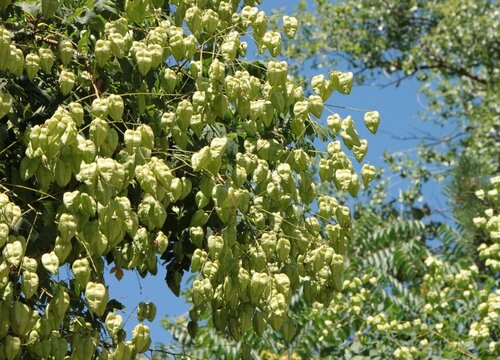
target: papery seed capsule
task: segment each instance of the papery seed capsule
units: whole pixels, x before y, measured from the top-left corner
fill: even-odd
[[[111,41],[107,40],[100,39],[96,42],[94,51],[96,62],[98,66],[102,67],[110,60],[112,55],[111,46]]]
[[[73,88],[75,84],[76,78],[75,74],[72,72],[63,70],[60,75],[59,80],[60,89],[62,94],[65,95],[69,94]]]
[[[376,170],[374,166],[366,164],[364,164],[361,170],[363,185],[366,188],[373,179],[375,178],[376,174]]]
[[[285,16],[287,15],[283,16],[283,28],[286,36],[290,39],[294,38],[296,33],[297,33],[298,27],[298,19],[292,16]]]
[[[13,45],[11,45],[10,48],[9,63],[10,61],[9,68],[10,72],[17,76],[21,76],[24,68],[24,56],[22,50],[17,48]]]
[[[38,72],[40,68],[40,59],[39,55],[32,53],[30,53],[26,55],[25,66],[27,75],[29,80],[32,81]]]
[[[40,60],[40,66],[43,72],[48,73],[50,72],[53,65],[55,61],[55,57],[51,49],[47,48],[41,48],[37,51],[39,52]]]
[[[365,125],[370,132],[374,134],[376,133],[380,123],[380,116],[378,112],[376,111],[371,111],[366,113],[365,112],[364,119]]]
[[[108,300],[108,292],[106,288],[103,284],[91,282],[88,282],[86,286],[85,297],[89,305],[90,310],[98,316],[102,316],[104,314]]]
[[[60,41],[58,45],[59,57],[60,58],[63,65],[67,65],[70,62],[73,55],[73,51],[74,51],[71,41],[67,40],[68,39],[64,39]]]

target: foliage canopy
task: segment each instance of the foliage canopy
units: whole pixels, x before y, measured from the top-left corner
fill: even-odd
[[[303,70],[305,65],[320,68],[334,65],[350,68],[359,82],[368,83],[387,77],[387,84],[396,86],[413,77],[420,85],[426,108],[421,114],[423,119],[435,121],[454,132],[442,137],[425,136],[415,156],[387,155],[388,168],[408,182],[410,186],[393,199],[387,188],[387,177],[383,176],[367,191],[372,194],[367,201],[353,201],[353,233],[346,251],[343,286],[330,306],[317,303],[310,307],[299,292],[294,297],[290,315],[299,324],[295,336],[290,339],[279,333],[269,331],[264,338],[248,337],[244,341],[253,345],[255,357],[266,359],[300,358],[405,359],[497,359],[500,353],[499,235],[500,225],[500,157],[499,61],[498,22],[499,4],[493,1],[350,0],[346,1],[315,0],[314,7],[304,1],[297,9],[301,27],[295,38],[286,42],[285,51],[297,71]],[[238,358],[238,344],[217,336],[209,326],[192,339],[184,330],[181,323],[166,320],[165,325],[174,335],[186,354],[203,358],[216,357]],[[439,179],[448,199],[450,210],[437,217],[436,207],[422,190],[424,183]]]
[[[127,338],[119,311],[124,309],[105,284],[104,273],[110,268],[119,279],[124,270],[135,270],[142,276],[155,276],[159,264],[167,268],[166,283],[178,296],[182,275],[189,270],[200,273],[191,290],[193,304],[188,329],[194,337],[201,312],[209,311],[215,328],[237,340],[250,330],[260,335],[269,326],[293,337],[296,325],[287,315],[292,296],[300,287],[309,300],[328,304],[341,284],[340,276],[346,245],[351,236],[351,210],[333,196],[319,196],[313,183],[312,159],[320,158],[319,175],[324,182],[333,182],[338,190],[355,195],[376,176],[373,166],[365,164],[359,177],[345,148],[361,163],[367,151],[367,140],[359,137],[351,117],[344,119],[331,114],[327,126],[318,121],[324,110],[324,102],[334,91],[349,95],[353,79],[352,73],[332,72],[312,78],[313,94],[309,95],[288,76],[288,63],[275,58],[280,54],[283,34],[292,38],[298,29],[295,17],[283,17],[283,32],[268,29],[266,15],[253,6],[256,1],[191,1],[133,0],[112,2],[59,0],[19,1],[0,1],[0,157],[2,165],[0,184],[0,359],[34,358],[75,359],[129,359],[149,349],[151,340],[145,320],[152,321],[157,311],[153,303],[140,303],[137,308],[138,323]],[[248,38],[269,58],[264,62],[247,60]],[[379,120],[378,113],[372,111],[365,116],[367,127],[375,133]],[[324,141],[326,152],[316,150],[315,141]]]

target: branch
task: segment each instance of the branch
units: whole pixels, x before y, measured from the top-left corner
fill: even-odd
[[[436,59],[437,63],[433,65],[425,65],[417,66],[417,70],[436,69],[447,69],[456,74],[470,78],[471,79],[484,85],[488,84],[486,80],[475,75],[471,73],[465,69],[460,67],[456,67],[441,59]]]

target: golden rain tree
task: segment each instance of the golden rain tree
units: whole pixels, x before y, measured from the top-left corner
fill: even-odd
[[[332,93],[350,94],[353,74],[334,71],[312,78],[313,93],[309,95],[288,74],[288,62],[278,60],[283,36],[294,37],[299,24],[294,17],[284,17],[282,31],[268,30],[266,14],[255,6],[258,1],[177,0],[81,1],[58,0],[24,1],[1,0],[0,5],[0,155],[0,359],[37,358],[70,359],[130,359],[150,349],[150,331],[145,322],[155,319],[156,305],[142,301],[137,307],[137,323],[130,335],[123,330],[122,305],[113,298],[113,289],[106,286],[104,274],[109,267],[119,278],[125,269],[135,271],[143,277],[156,275],[158,266],[167,266],[167,286],[178,296],[183,274],[188,270],[199,274],[191,288],[193,304],[189,329],[194,335],[199,314],[209,307],[216,329],[238,340],[248,330],[260,334],[267,328],[293,333],[295,325],[287,315],[292,294],[302,287],[310,300],[328,304],[339,287],[343,256],[351,231],[350,209],[333,196],[319,196],[315,190],[312,162],[320,158],[320,179],[354,195],[375,176],[375,168],[365,163],[358,175],[346,149],[361,163],[367,151],[367,140],[360,138],[351,117],[343,119],[333,113],[322,125],[323,103]],[[249,40],[264,54],[266,61],[256,61],[246,56]],[[374,111],[366,115],[368,129],[375,133],[380,116]],[[318,141],[323,142],[325,151],[317,150]]]

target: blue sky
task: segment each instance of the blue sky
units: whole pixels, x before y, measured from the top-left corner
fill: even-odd
[[[418,84],[412,80],[407,80],[398,87],[355,86],[350,96],[343,96],[336,93],[328,102],[333,105],[361,109],[371,109],[379,111],[381,115],[381,124],[376,136],[371,135],[362,125],[364,112],[339,110],[340,115],[352,115],[362,136],[369,140],[369,150],[365,160],[377,166],[383,166],[382,156],[385,150],[396,151],[410,151],[417,145],[418,141],[398,140],[393,136],[403,137],[411,134],[415,134],[417,129],[424,129],[438,136],[443,135],[446,130],[418,120],[418,113],[423,110],[420,104],[417,92]],[[127,306],[126,312],[131,315],[126,327],[128,334],[137,322],[134,309],[139,301],[153,301],[157,306],[158,310],[155,322],[151,324],[146,322],[151,328],[153,343],[170,341],[171,337],[161,326],[160,319],[166,316],[173,318],[187,312],[189,307],[180,299],[175,297],[167,287],[164,280],[165,276],[164,268],[159,266],[158,276],[142,279],[134,273],[128,271],[119,283],[113,278],[106,279],[113,297]],[[300,1],[270,0],[264,0],[261,8],[269,14],[274,8],[283,7],[285,14],[293,14],[293,9]],[[444,201],[439,187],[429,185],[426,189],[426,195],[431,200]],[[397,183],[391,186],[391,193],[396,194],[400,190]],[[312,76],[316,73],[305,71],[305,75]],[[388,81],[381,78],[379,84]],[[331,69],[324,69],[325,73]],[[346,70],[340,68],[336,70]]]

